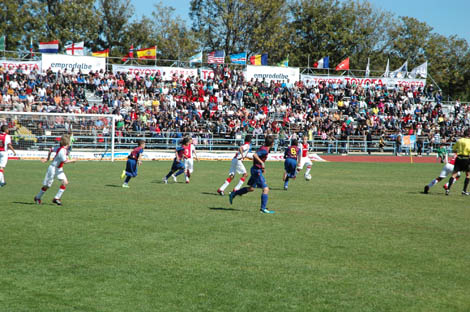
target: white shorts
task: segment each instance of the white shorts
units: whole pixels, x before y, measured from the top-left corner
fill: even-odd
[[[185,169],[189,171],[191,174],[193,171],[193,159],[191,158],[187,159],[186,158],[184,162],[185,168]]]
[[[444,178],[453,173],[454,165],[447,163],[442,169],[439,176],[440,178]]]
[[[229,171],[229,175],[241,174],[245,174],[247,172],[245,167],[242,161],[236,158],[233,158],[231,162],[231,166]]]
[[[49,187],[51,187],[53,183],[55,178],[56,178],[62,181],[65,180],[66,180],[66,176],[63,170],[63,168],[55,169],[57,168],[53,166],[49,166],[43,182],[43,185]]]
[[[5,168],[7,164],[8,158],[8,152],[4,151],[5,152],[0,152],[0,168]]]
[[[312,162],[309,157],[302,157],[300,163],[300,165],[298,167],[300,170],[303,169],[304,165],[311,166],[312,166]]]

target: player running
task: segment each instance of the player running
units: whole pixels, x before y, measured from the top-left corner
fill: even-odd
[[[285,150],[284,157],[285,160],[284,163],[285,172],[283,177],[284,185],[284,190],[287,190],[288,188],[289,179],[295,179],[297,171],[297,164],[300,163],[301,155],[300,149],[298,145],[298,140],[293,138],[291,145]]]
[[[48,154],[47,159],[40,160],[44,163],[50,160],[51,154],[55,152],[55,156],[52,161],[48,168],[43,182],[43,186],[39,192],[34,198],[34,200],[37,204],[41,204],[41,198],[46,191],[52,186],[55,176],[61,183],[59,190],[55,196],[52,202],[58,205],[62,205],[61,198],[65,190],[68,183],[67,177],[64,172],[63,165],[67,163],[72,163],[76,161],[72,159],[68,159],[67,155],[67,151],[70,143],[70,137],[67,135],[63,135],[60,140],[60,146],[54,149],[50,149]]]
[[[11,143],[11,136],[9,135],[9,131],[8,126],[4,125],[2,125],[0,129],[0,187],[2,187],[6,185],[4,174],[4,171],[6,167],[8,159],[8,149],[10,149],[16,157],[16,152],[13,147]]]
[[[142,160],[141,160],[145,146],[145,141],[143,140],[139,140],[138,142],[138,146],[134,148],[130,154],[129,153],[128,159],[126,165],[126,169],[122,171],[121,178],[122,179],[126,178],[122,186],[124,188],[129,188],[128,183],[130,179],[137,176],[137,172],[138,166],[142,165]]]
[[[265,137],[265,143],[253,156],[253,165],[251,168],[251,174],[250,178],[248,182],[249,187],[244,187],[237,191],[229,193],[229,201],[231,205],[233,203],[233,199],[237,196],[241,196],[249,192],[253,192],[255,188],[261,188],[262,190],[260,211],[263,213],[270,213],[271,215],[275,211],[268,210],[266,206],[268,201],[268,197],[269,189],[264,178],[263,173],[265,169],[265,162],[268,156],[269,152],[273,145],[274,139],[270,136]]]
[[[196,160],[199,161],[196,151],[195,146],[192,142],[192,138],[188,137],[189,143],[185,148],[184,146],[184,155],[185,159],[184,164],[185,167],[182,172],[176,172],[178,173],[172,175],[173,178],[176,183],[177,181],[177,176],[184,172],[185,174],[185,182],[188,183],[190,182],[190,178],[194,168],[193,155]]]
[[[311,178],[310,172],[312,167],[312,162],[309,157],[308,153],[309,149],[308,137],[304,134],[302,142],[299,146],[301,149],[301,159],[299,163],[298,164],[297,171],[300,172],[306,164],[306,170],[304,176],[306,180],[310,180]]]
[[[428,195],[430,188],[444,179],[453,172],[456,159],[457,159],[457,155],[454,155],[451,160],[446,163],[442,169],[438,177],[430,182],[429,184],[424,187],[424,193]],[[448,188],[448,183],[446,183],[443,187],[446,191]],[[458,180],[460,176],[460,172],[458,172],[458,174],[455,180],[457,181]],[[447,155],[446,158],[447,160]]]
[[[240,146],[237,152],[233,158],[231,162],[231,166],[229,172],[229,176],[223,184],[216,192],[223,196],[225,190],[234,178],[236,174],[241,174],[242,176],[237,184],[233,190],[234,192],[240,189],[243,185],[247,177],[247,172],[243,162],[244,158],[249,158],[248,155],[250,148],[252,137],[251,135],[247,135],[244,140],[244,144]]]
[[[175,156],[172,166],[168,174],[162,179],[164,184],[168,184],[168,178],[174,174],[176,171],[175,177],[183,173],[185,169],[185,162],[184,164],[185,156],[185,148],[187,148],[189,144],[190,139],[186,137],[184,138],[183,138],[181,142],[181,146],[176,149]]]

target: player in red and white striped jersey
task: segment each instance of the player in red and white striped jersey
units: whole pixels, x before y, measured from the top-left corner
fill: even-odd
[[[41,197],[52,185],[56,176],[59,181],[61,181],[61,185],[59,189],[52,202],[58,205],[63,205],[60,199],[64,192],[68,183],[67,177],[64,172],[63,165],[67,163],[76,162],[72,159],[68,159],[67,155],[68,153],[68,148],[70,144],[70,137],[67,135],[62,135],[60,142],[60,146],[53,149],[51,148],[46,159],[40,160],[44,163],[50,160],[51,154],[56,153],[50,165],[49,166],[43,182],[43,186],[39,192],[34,198],[34,200],[37,204],[41,204]]]
[[[235,192],[240,189],[243,185],[247,177],[247,172],[243,162],[244,158],[252,159],[248,157],[248,153],[250,149],[250,144],[252,139],[252,135],[246,135],[244,144],[239,147],[239,149],[233,158],[231,162],[231,166],[229,172],[229,176],[223,184],[217,191],[220,195],[224,195],[224,191],[228,186],[237,173],[242,175],[238,183],[234,189]]]
[[[424,193],[426,194],[428,193],[430,188],[444,179],[449,175],[453,173],[455,163],[457,156],[458,155],[454,155],[450,160],[446,162],[439,175],[436,179],[432,180],[429,184],[424,187]],[[446,183],[443,187],[446,191],[448,188],[448,183]],[[458,174],[455,180],[455,181],[459,179],[460,175],[459,171]],[[447,161],[448,157],[446,154],[446,159]]]
[[[2,187],[6,185],[5,179],[4,176],[4,171],[7,164],[8,158],[8,149],[12,150],[12,151],[16,156],[16,152],[13,147],[11,143],[11,138],[9,134],[9,130],[7,126],[3,125],[0,130],[0,187]]]
[[[309,145],[307,135],[304,135],[303,138],[302,142],[298,145],[301,150],[301,160],[297,168],[297,171],[300,172],[306,164],[306,171],[304,175],[305,179],[309,179],[310,173],[310,171],[312,167],[312,162],[310,159],[308,154],[309,150]]]

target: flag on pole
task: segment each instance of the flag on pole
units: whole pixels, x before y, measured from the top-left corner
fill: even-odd
[[[100,51],[92,52],[92,56],[97,57],[109,57],[109,49],[104,49],[106,50]]]
[[[215,51],[208,53],[208,61],[206,62],[211,63],[224,64],[225,56],[225,51],[223,50],[217,50],[219,51]]]
[[[407,74],[407,69],[408,61],[405,61],[405,62],[401,67],[394,71],[390,73],[390,77],[395,78],[405,78]]]
[[[202,63],[203,55],[202,51],[194,55],[189,58],[189,62],[190,64],[193,63]]]
[[[59,41],[57,40],[53,40],[55,41],[43,42],[39,42],[39,52],[44,53],[58,53],[59,49]]]
[[[389,59],[387,59],[387,63],[386,67],[385,72],[383,75],[383,77],[389,77],[390,74],[389,69]]]
[[[254,55],[250,57],[250,63],[253,65],[267,65],[268,55],[269,54],[263,53],[265,54],[258,55]]]
[[[4,35],[0,37],[0,49],[1,51],[5,51],[5,47],[6,45],[5,43],[6,39],[5,35]]]
[[[124,57],[122,59],[123,62],[126,62],[128,58],[133,58],[133,51],[134,49],[132,44],[127,55]]]
[[[418,78],[422,78],[426,79],[427,77],[427,71],[428,63],[426,60],[426,62],[416,67],[409,73],[409,77],[414,79]]]
[[[289,60],[288,57],[287,58],[278,63],[277,62],[277,66],[284,67],[288,67]]]
[[[336,71],[345,70],[349,70],[349,60],[350,60],[348,56],[347,58],[337,65],[335,69]]]
[[[314,63],[313,67],[316,68],[329,68],[329,56],[326,56]]]
[[[153,46],[153,47],[141,49],[137,50],[137,58],[142,59],[156,59],[156,46]]]
[[[65,46],[66,54],[69,55],[84,55],[84,41],[76,43],[72,43],[70,44]]]
[[[235,54],[230,55],[230,59],[231,63],[243,65],[246,65],[247,55],[247,53],[245,52],[241,53]]]
[[[365,72],[365,77],[369,77],[370,75],[370,60],[368,57],[368,61]]]

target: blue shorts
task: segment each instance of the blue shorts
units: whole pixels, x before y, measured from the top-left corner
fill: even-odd
[[[296,174],[297,160],[292,158],[286,158],[284,163],[284,167],[287,174],[289,178],[295,178],[296,176]]]
[[[182,162],[174,160],[173,165],[172,163],[171,171],[177,171],[185,168],[184,163],[185,162]]]
[[[133,159],[128,159],[126,165],[126,175],[132,177],[136,177],[137,175],[137,160]]]
[[[266,183],[266,181],[263,175],[262,169],[256,168],[257,167],[252,167],[251,170],[251,175],[249,180],[247,184],[252,187],[257,188],[264,188],[268,187]]]

